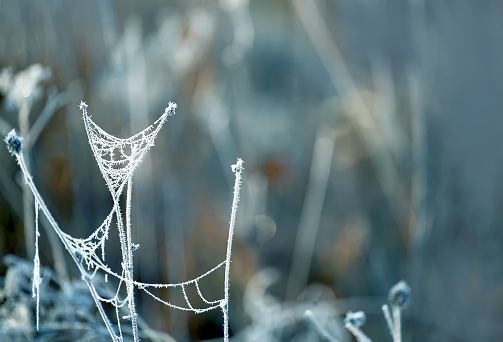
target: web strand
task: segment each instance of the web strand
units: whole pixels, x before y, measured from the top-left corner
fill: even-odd
[[[120,240],[124,250],[130,250],[132,246],[125,246],[125,235],[122,215],[120,211],[119,200],[127,183],[131,178],[135,170],[149,150],[154,144],[154,140],[168,116],[173,114],[176,105],[171,103],[164,114],[149,127],[127,139],[118,138],[108,133],[96,124],[87,113],[87,105],[82,104],[81,108],[90,145],[98,165],[114,201],[114,205],[110,213],[98,229],[86,239],[78,239],[68,236],[71,246],[82,255],[82,259],[89,269],[99,269],[105,274],[119,280],[119,285],[115,295],[112,299],[100,298],[105,302],[110,303],[117,307],[125,305],[129,298],[119,299],[120,286],[124,285],[128,287],[133,286],[143,291],[156,300],[172,308],[199,313],[211,310],[222,306],[223,299],[211,301],[205,298],[200,288],[199,281],[223,266],[228,264],[227,260],[222,262],[212,269],[198,277],[188,281],[174,284],[154,284],[138,282],[125,276],[124,269],[121,275],[112,271],[107,265],[104,259],[104,254],[105,243],[108,238],[111,224],[115,215],[118,226]],[[176,305],[159,297],[152,292],[151,288],[180,288],[187,306]],[[194,285],[199,298],[208,306],[199,308],[193,306],[187,294],[186,287],[190,285]],[[123,263],[128,264],[131,256],[123,259]],[[98,249],[102,249],[102,258],[97,253]]]
[[[100,170],[115,201],[119,198],[123,191],[126,183],[149,150],[154,144],[154,140],[162,127],[168,116],[173,115],[176,108],[176,104],[170,102],[169,106],[161,116],[149,127],[127,139],[118,138],[108,133],[96,124],[87,113],[87,105],[81,102],[81,108],[90,145]]]

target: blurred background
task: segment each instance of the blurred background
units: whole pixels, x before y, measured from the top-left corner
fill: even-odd
[[[169,119],[135,176],[133,195],[133,235],[141,249],[135,254],[136,279],[143,282],[174,283],[197,277],[225,259],[234,177],[230,167],[239,156],[246,162],[233,248],[231,273],[230,332],[236,341],[323,341],[302,314],[308,308],[342,341],[352,340],[340,325],[346,311],[365,310],[368,319],[363,329],[374,341],[391,340],[381,310],[391,286],[403,279],[411,286],[412,300],[403,317],[403,341],[503,341],[503,326],[498,322],[503,314],[503,153],[503,3],[496,1],[297,0],[115,1],[111,0],[78,2],[59,0],[37,2],[4,0],[0,4],[0,132],[4,137],[13,127],[24,138],[24,153],[34,180],[62,230],[76,237],[87,237],[101,224],[113,205],[110,195],[92,154],[78,106],[81,99],[87,102],[93,121],[117,137],[128,137],[156,121],[171,100],[178,104],[177,114]],[[34,203],[15,162],[5,148],[0,148],[0,256],[11,254],[32,261],[34,253]],[[198,315],[173,310],[138,293],[139,314],[154,329],[165,332],[179,341],[196,341],[222,337],[222,316],[219,309]],[[63,283],[80,276],[45,221],[41,220],[41,264],[53,269]],[[217,299],[223,296],[223,273],[216,272],[203,283],[206,298]],[[107,257],[111,265],[120,266],[120,255],[111,248]],[[162,295],[174,303],[184,300],[180,293],[166,292]],[[5,276],[8,264],[3,259],[0,275]]]

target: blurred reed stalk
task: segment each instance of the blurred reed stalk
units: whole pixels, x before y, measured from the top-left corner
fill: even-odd
[[[18,116],[20,133],[21,136],[25,137],[23,141],[23,152],[26,169],[29,170],[31,166],[31,152],[32,148],[47,124],[57,110],[67,102],[67,93],[58,93],[55,88],[50,88],[43,109],[31,126],[30,123],[30,116],[33,106],[34,101],[36,101],[35,86],[40,80],[36,79],[36,76],[31,76],[35,78],[26,80],[26,89],[30,88],[28,82],[36,82],[30,85],[33,87],[17,107],[19,112]],[[28,259],[32,259],[35,254],[35,240],[36,236],[34,223],[35,219],[33,210],[34,204],[30,188],[27,186],[22,186],[23,214],[23,223],[25,239],[25,246]],[[47,234],[53,256],[55,269],[60,279],[65,280],[69,279],[63,252],[61,245],[54,231],[42,220],[42,226]],[[44,70],[40,65],[33,65],[28,70]],[[29,73],[27,68],[23,73]]]
[[[400,180],[399,173],[394,162],[385,138],[355,81],[344,59],[340,50],[335,43],[315,0],[314,1],[292,0],[293,6],[324,67],[328,74],[333,85],[340,97],[341,104],[348,119],[361,141],[365,146],[373,163],[380,186],[387,200],[394,219],[399,228],[404,222],[403,213],[408,212],[409,206],[409,201],[404,188]]]
[[[33,200],[29,187],[23,185],[22,189],[23,207],[23,222],[25,241],[25,247],[29,259],[33,258],[35,253],[34,249],[35,243],[34,229]],[[27,136],[29,131],[29,115],[31,108],[31,100],[25,99],[19,108],[19,128],[21,137]],[[29,148],[24,152],[26,168],[31,169],[31,154]]]
[[[417,284],[422,284],[425,273],[424,265],[427,258],[425,254],[425,249],[432,218],[428,208],[427,198],[428,194],[428,173],[427,128],[426,120],[423,105],[423,79],[419,70],[416,66],[415,68],[409,68],[407,75],[408,87],[411,115],[412,151],[414,167],[413,169],[411,194],[412,206],[411,220],[410,225],[412,233],[411,238],[412,250],[410,259],[411,265],[411,270],[410,274],[412,286],[416,285],[415,288],[415,297],[418,302],[422,302],[424,290],[422,286],[417,286]],[[411,0],[410,1],[412,24],[413,31],[417,46],[420,51],[425,51],[424,43],[425,33],[424,2]],[[420,305],[413,308],[417,313],[424,308]]]
[[[130,129],[133,134],[148,126],[149,122],[149,109],[145,90],[148,89],[146,77],[146,61],[143,44],[141,20],[136,17],[126,19],[124,33],[116,49],[123,57],[123,70],[126,81],[127,103],[129,115]],[[140,234],[140,229],[136,230],[135,238],[141,246],[149,246],[149,253],[143,253],[138,256],[139,271],[141,279],[147,279],[154,282],[161,282],[158,274],[159,266],[159,246],[158,241],[162,241],[156,228],[155,197],[150,195],[156,192],[152,169],[152,159],[147,155],[142,162],[142,168],[136,173],[134,202],[135,212],[134,222],[137,227],[144,225],[154,228]],[[147,319],[152,320],[161,316],[161,306],[157,303],[148,309]],[[142,301],[146,299],[147,294],[141,293]]]
[[[329,128],[322,126],[318,131],[313,153],[309,179],[299,225],[287,287],[286,298],[290,299],[294,299],[307,284],[313,254],[324,202],[326,190],[331,168],[335,134]]]

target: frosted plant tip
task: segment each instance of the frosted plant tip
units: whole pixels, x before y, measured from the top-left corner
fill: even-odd
[[[4,139],[4,141],[7,145],[7,147],[9,151],[12,155],[20,153],[22,150],[22,142],[23,138],[16,135],[15,129],[12,129],[7,135]]]
[[[79,109],[82,110],[87,110],[88,105],[85,103],[87,102],[81,101],[79,105]]]
[[[237,163],[233,165],[231,165],[232,172],[237,173],[241,173],[244,169],[243,165],[241,165],[245,162],[240,158],[238,158]]]
[[[388,298],[392,306],[395,306],[403,310],[408,304],[410,299],[410,288],[406,282],[402,280],[392,287],[389,293]]]
[[[361,327],[365,324],[366,318],[366,314],[362,311],[354,312],[348,311],[345,318],[343,323],[352,325],[356,327]]]
[[[176,107],[177,109],[177,104],[173,102],[169,102],[169,103],[168,107],[166,107],[164,114],[171,116],[175,114]]]

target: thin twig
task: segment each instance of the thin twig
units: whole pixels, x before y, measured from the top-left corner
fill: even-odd
[[[240,187],[243,169],[243,159],[238,159],[236,164],[232,165],[232,170],[235,174],[234,195],[232,204],[231,217],[229,227],[228,240],[226,258],[225,268],[224,295],[224,299],[221,304],[222,309],[224,318],[224,341],[227,342],[229,339],[228,313],[229,295],[229,283],[232,243],[235,224],[238,205],[240,193]]]
[[[133,258],[132,249],[131,216],[131,203],[132,181],[132,174],[131,174],[128,181],[127,188],[126,218],[127,249],[127,264],[123,266],[127,267],[126,274],[128,279],[127,286],[128,300],[128,304],[130,312],[130,316],[132,327],[133,334],[135,342],[139,341],[137,324],[136,317],[137,316],[136,311],[134,297]]]

